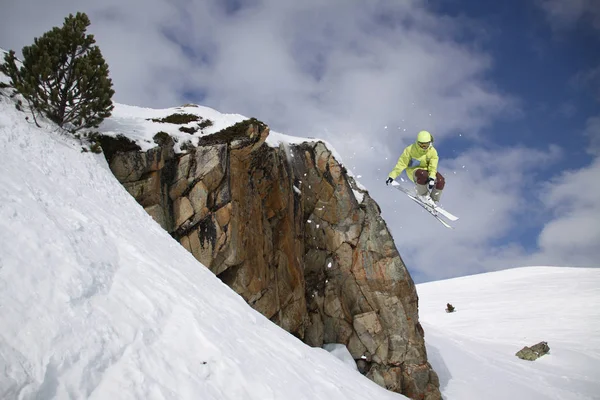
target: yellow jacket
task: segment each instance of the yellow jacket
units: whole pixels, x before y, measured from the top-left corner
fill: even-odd
[[[389,178],[396,179],[405,169],[409,179],[414,182],[414,171],[417,169],[424,169],[428,171],[430,177],[436,177],[437,170],[439,159],[436,149],[431,145],[428,149],[424,150],[415,142],[405,148],[393,170],[389,174]]]

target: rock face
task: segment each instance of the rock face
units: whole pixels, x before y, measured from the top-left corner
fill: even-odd
[[[549,353],[550,349],[547,342],[541,342],[537,344],[530,347],[526,346],[518,352],[517,351],[516,356],[524,360],[533,361]]]
[[[367,192],[361,190],[322,142],[272,148],[264,143],[270,130],[256,120],[248,120],[202,140],[198,147],[185,154],[174,154],[171,141],[145,153],[133,151],[115,153],[108,159],[112,172],[153,218],[199,260],[257,310],[275,323],[313,347],[333,343],[345,344],[357,363],[360,371],[382,386],[415,399],[441,399],[438,379],[427,360],[422,329],[418,321],[418,300],[414,284],[395,246],[377,205]]]

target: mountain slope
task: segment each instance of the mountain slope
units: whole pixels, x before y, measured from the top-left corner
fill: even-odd
[[[82,154],[78,143],[46,124],[40,130],[24,120],[25,114],[16,111],[12,102],[0,95],[0,323],[0,399],[64,398],[171,399],[201,398],[206,399],[399,399],[404,397],[382,389],[321,349],[309,348],[255,312],[159,227],[112,176],[102,155]],[[599,399],[600,384],[600,269],[529,267],[416,285],[420,298],[420,318],[426,333],[429,358],[438,374],[445,400],[491,399]],[[513,354],[525,345],[530,345],[547,340],[552,352],[535,362],[521,361]],[[444,311],[447,301],[456,306],[456,313],[448,314]],[[139,136],[140,142],[151,138],[154,127]]]
[[[51,124],[40,130],[24,120],[25,115],[15,110],[11,100],[0,96],[0,157],[2,164],[0,181],[0,398],[182,399],[191,398],[214,399],[397,399],[405,397],[384,390],[323,350],[308,347],[261,316],[199,263],[151,219],[110,173],[102,155],[83,154],[75,141],[53,130]]]
[[[600,303],[600,269],[527,267],[416,285],[420,300],[420,318],[425,330],[429,360],[440,377],[440,388],[445,399],[468,399],[579,400],[600,398]],[[533,362],[520,360],[514,354],[523,347],[536,344],[541,341],[549,342],[550,353]],[[457,309],[449,315],[444,310],[448,301]]]

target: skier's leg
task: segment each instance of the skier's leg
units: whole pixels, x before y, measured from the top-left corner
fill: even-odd
[[[414,172],[414,180],[417,193],[420,196],[427,196],[429,193],[427,186],[429,175],[427,170],[421,169],[416,169]]]
[[[436,182],[435,186],[432,190],[430,195],[431,199],[437,203],[440,200],[442,192],[445,186],[445,180],[443,176],[438,172],[437,171],[436,178]]]

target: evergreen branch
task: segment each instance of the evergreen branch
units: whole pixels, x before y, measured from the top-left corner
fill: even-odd
[[[35,113],[35,107],[32,106],[31,101],[27,98],[25,98],[28,104],[28,106],[34,120],[35,125],[39,128],[41,128],[41,126],[37,121]]]
[[[5,58],[7,62],[0,67],[11,79],[12,86],[23,95],[33,114],[35,123],[39,126],[35,115],[36,111],[45,113],[59,125],[72,124],[76,130],[99,123],[110,114],[113,107],[111,99],[114,93],[106,64],[98,47],[94,45],[95,41],[92,35],[86,35],[85,31],[90,21],[85,13],[78,13],[75,17],[71,14],[66,18],[62,28],[55,28],[34,40],[34,44],[23,48],[23,67],[18,69],[14,61],[14,52],[10,52]]]

